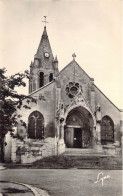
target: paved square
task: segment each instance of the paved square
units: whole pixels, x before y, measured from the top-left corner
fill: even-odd
[[[68,169],[57,169],[59,170],[51,169],[9,169],[5,170],[1,170],[0,173],[0,179],[3,180],[10,180],[18,182],[23,183],[29,184],[37,187],[42,188],[48,191],[50,195],[55,196],[108,196],[121,196],[122,194],[122,171],[120,170],[90,170]],[[103,172],[103,174],[104,175],[100,174],[98,180],[100,180],[102,176],[111,176],[109,178],[105,179],[104,178],[104,183],[102,187],[102,181],[95,183],[96,180],[97,182],[97,177],[100,172]]]

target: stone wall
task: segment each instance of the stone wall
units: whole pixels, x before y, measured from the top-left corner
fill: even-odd
[[[4,159],[8,162],[12,161],[11,160],[11,156],[12,144],[12,139],[9,133],[7,133],[5,138],[5,142],[8,144],[4,146]]]
[[[56,83],[52,82],[51,83],[32,93],[31,96],[37,99],[37,103],[38,104],[30,102],[32,103],[28,105],[32,108],[30,109],[26,109],[24,108],[18,111],[19,114],[22,115],[22,120],[28,124],[28,118],[30,114],[34,111],[38,111],[43,115],[44,119],[44,135],[46,138],[49,137],[54,137],[55,135],[55,128],[54,130],[55,124],[55,87],[54,89],[55,84]],[[20,128],[20,124],[19,126],[18,124],[18,131]],[[23,126],[23,128],[21,127],[23,130],[24,128]],[[24,101],[25,103],[27,102],[25,101]]]
[[[71,82],[80,83],[78,84],[82,85],[83,96],[85,97],[86,102],[88,102],[93,112],[94,114],[96,110],[96,106],[99,104],[101,107],[101,116],[103,117],[106,115],[110,117],[113,120],[114,124],[114,139],[115,143],[121,140],[120,138],[121,136],[120,127],[121,113],[119,109],[100,91],[96,86],[94,83],[94,80],[87,75],[84,71],[76,62],[77,61],[73,61],[69,64],[60,72],[58,77],[61,83],[61,98],[63,101],[65,105],[65,106],[70,105],[71,101],[71,100],[68,96],[66,90],[66,86]]]
[[[68,96],[66,92],[66,86],[70,83],[68,82],[72,82],[79,83],[81,86],[82,84],[82,88],[83,94],[84,96],[87,101],[90,102],[89,89],[89,88],[91,85],[91,80],[90,78],[82,69],[76,62],[77,61],[73,61],[65,67],[60,73],[58,76],[59,79],[61,83],[61,98],[67,106],[68,105],[69,105],[71,101]]]
[[[30,114],[34,111],[38,111],[43,115],[44,119],[44,138],[43,140],[35,139],[31,139],[27,137],[27,129],[29,128],[26,129],[18,123],[18,131],[19,135],[23,137],[25,142],[22,142],[18,140],[16,142],[16,154],[17,154],[16,158],[16,162],[25,163],[30,163],[40,159],[46,156],[49,156],[56,155],[56,151],[55,130],[56,132],[55,123],[55,102],[56,98],[55,87],[55,83],[54,81],[32,93],[31,96],[37,99],[37,104],[32,102],[28,105],[32,108],[30,109],[20,109],[22,110],[17,112],[21,115],[22,115],[22,120],[28,124],[28,118]],[[20,130],[24,130],[20,133],[19,132]],[[26,101],[26,100],[24,102],[25,105]]]
[[[47,138],[44,140],[45,141],[28,139],[24,142],[22,142],[17,140],[16,143],[17,148],[16,149],[16,163],[31,163],[35,161],[39,160],[45,157],[52,156],[53,156],[57,155],[56,142],[55,138],[49,138],[51,137]]]
[[[114,124],[114,137],[115,143],[117,140],[120,144],[121,142],[121,133],[120,128],[121,130],[120,125],[121,127],[120,123],[121,119],[121,114],[120,110],[107,98],[95,85],[95,100],[97,105],[99,103],[101,106],[101,113],[102,117],[106,116],[106,115],[110,117],[113,120]]]

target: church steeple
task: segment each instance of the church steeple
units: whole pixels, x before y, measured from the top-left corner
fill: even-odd
[[[41,40],[38,47],[35,57],[36,58],[42,59],[41,58],[45,61],[48,62],[47,60],[49,59],[50,62],[52,60],[53,62],[54,59],[52,51],[49,40],[47,33],[46,27],[44,27],[44,30],[42,35]]]
[[[34,62],[31,63],[30,72],[29,90],[29,94],[30,93],[34,91],[43,86],[49,82],[51,82],[53,79],[58,73],[58,61],[56,58],[55,61],[53,55],[49,40],[46,27],[46,21],[45,19],[45,24],[43,32],[40,43],[39,44],[37,51],[34,57]]]

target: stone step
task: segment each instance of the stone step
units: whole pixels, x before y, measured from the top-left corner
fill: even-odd
[[[93,156],[95,157],[100,156],[98,157],[112,156],[107,154],[106,154],[102,152],[100,152],[94,149],[80,149],[70,148],[66,148],[66,151],[61,155],[68,156],[89,156],[93,157]]]
[[[54,157],[49,157],[39,160],[35,162],[31,165],[26,165],[26,166],[22,164],[20,165],[16,164],[11,165],[10,168],[26,168],[24,167],[29,168],[34,168],[51,169],[66,169],[64,168],[70,169],[74,168],[83,169],[122,169],[122,160],[120,159],[109,157],[81,157],[83,156],[77,157],[73,156],[69,157],[65,157],[61,155],[60,156]]]
[[[74,153],[78,154],[87,153],[97,153],[99,152],[95,149],[85,149],[71,148],[66,148],[64,153],[68,154],[69,153],[74,154]]]
[[[122,168],[122,164],[121,159],[116,158],[112,157],[108,157],[90,156],[72,156],[74,155],[65,156],[64,154],[56,157],[48,157],[39,161],[35,162],[35,164],[34,168],[37,164],[39,167],[37,168],[55,168],[59,169],[64,168],[76,168],[80,169],[84,168],[95,169],[120,169]]]
[[[27,165],[24,167],[31,168],[35,168],[59,169],[63,169],[67,168],[71,169],[73,168],[84,169],[88,168],[89,169],[122,169],[122,161],[121,157],[117,157],[106,155],[103,153],[97,153],[99,152],[92,153],[93,150],[91,149],[84,149],[84,152],[82,151],[83,149],[68,149],[70,150],[65,150],[67,151],[63,153],[58,156],[46,157],[33,163],[32,165]],[[19,165],[12,166],[16,168],[20,167],[20,168],[25,166],[23,165],[19,166]],[[89,153],[85,153],[85,151],[87,152]]]
[[[80,152],[84,151],[88,152],[86,151],[90,152],[95,151],[95,149],[89,148],[67,148],[66,147],[65,152],[77,152],[80,153],[78,152],[82,153]]]

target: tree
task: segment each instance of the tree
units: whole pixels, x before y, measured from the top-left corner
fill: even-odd
[[[30,96],[29,96],[22,94],[17,93],[15,90],[16,87],[24,87],[26,86],[26,82],[23,80],[26,78],[30,79],[29,78],[29,73],[27,70],[23,73],[17,73],[13,75],[9,76],[11,77],[6,76],[6,69],[5,68],[1,69],[0,70],[0,135],[1,153],[1,161],[4,162],[4,141],[5,135],[9,132],[12,137],[15,137],[14,132],[15,129],[13,129],[17,126],[18,120],[19,120],[22,126],[26,127],[26,123],[22,120],[20,114],[19,116],[17,111],[23,107],[23,108],[30,109],[29,104],[31,102],[35,102],[36,104],[36,100]],[[26,104],[23,104],[23,100],[26,100]]]

